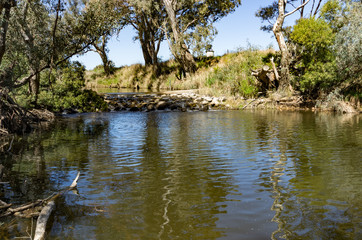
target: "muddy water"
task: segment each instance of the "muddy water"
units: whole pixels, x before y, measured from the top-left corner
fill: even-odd
[[[58,199],[56,209],[50,222],[48,239],[262,239],[362,239],[362,119],[358,116],[337,116],[328,114],[268,112],[217,111],[213,112],[169,112],[135,113],[130,112],[76,115],[67,117],[57,122],[51,131],[39,131],[14,142],[11,154],[1,154],[1,160],[6,169],[1,184],[1,200],[18,204],[47,196],[71,183],[77,171],[81,171],[77,194],[70,192]],[[32,221],[9,218],[0,220],[2,238],[26,237],[31,231]]]

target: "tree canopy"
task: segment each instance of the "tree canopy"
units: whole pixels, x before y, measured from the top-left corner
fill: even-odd
[[[212,0],[183,0],[179,1],[175,0],[163,0],[163,4],[166,10],[168,18],[164,25],[164,30],[170,46],[171,51],[175,58],[186,72],[195,72],[195,62],[190,50],[191,44],[195,43],[195,49],[206,48],[206,46],[210,44],[209,39],[210,35],[217,33],[212,29],[212,24],[236,9],[241,4],[241,0],[216,1]],[[197,39],[197,41],[190,40],[192,39]],[[204,46],[200,45],[204,42]]]

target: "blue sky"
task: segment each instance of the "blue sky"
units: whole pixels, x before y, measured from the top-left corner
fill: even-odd
[[[260,30],[261,20],[255,16],[255,12],[262,6],[268,6],[272,1],[270,0],[243,0],[241,6],[232,13],[215,23],[218,33],[213,43],[213,49],[216,55],[222,55],[228,51],[233,51],[238,49],[247,47],[249,43],[254,46],[258,46],[262,48],[267,48],[271,43],[277,50],[277,45],[272,33],[267,33]],[[132,27],[127,27],[121,31],[118,37],[113,37],[108,44],[109,50],[109,58],[114,62],[117,67],[137,63],[144,63],[142,52],[138,41],[133,41],[133,38],[136,34]],[[85,65],[87,69],[92,69],[96,66],[101,64],[101,60],[98,54],[90,52],[82,56],[73,59],[79,61]],[[171,55],[166,40],[162,45],[158,56],[163,60],[169,59]]]

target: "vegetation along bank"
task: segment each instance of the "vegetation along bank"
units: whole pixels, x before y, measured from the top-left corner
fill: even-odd
[[[22,1],[7,0],[0,3],[1,16],[0,69],[0,134],[22,133],[32,130],[32,124],[45,119],[53,119],[53,113],[103,111],[122,109],[118,104],[106,104],[110,101],[92,90],[98,87],[109,87],[143,89],[150,89],[155,92],[175,90],[195,90],[196,98],[215,97],[222,99],[222,108],[231,109],[266,108],[331,110],[341,112],[360,112],[362,82],[361,23],[362,9],[360,1],[350,0],[324,0],[289,1],[279,0],[261,8],[255,13],[265,25],[260,29],[274,33],[279,50],[262,50],[251,46],[220,56],[212,57],[212,41],[216,33],[213,23],[241,7],[241,0],[215,1],[176,1],[172,0],[148,1],[82,1],[78,0],[64,1]],[[108,56],[107,44],[111,37],[118,34],[126,25],[134,28],[143,53],[145,65],[138,64],[116,68]],[[72,58],[92,50],[100,55],[103,65],[87,72],[84,66]],[[168,43],[172,58],[164,63],[158,57],[159,45],[164,41]],[[284,20],[292,14],[297,20],[293,26],[284,26]],[[186,102],[191,110],[207,108],[193,106],[188,102],[196,100],[189,98]],[[174,109],[184,109],[181,105]],[[210,57],[204,57],[206,51]],[[158,105],[152,100],[154,106]]]

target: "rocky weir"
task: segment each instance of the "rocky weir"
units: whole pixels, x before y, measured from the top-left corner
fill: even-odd
[[[229,107],[226,103],[225,105],[226,98],[220,97],[222,98],[214,97],[202,96],[192,92],[182,92],[178,93],[146,93],[142,94],[136,93],[112,93],[104,94],[104,98],[108,103],[110,111],[146,111],[144,112],[153,111],[202,111],[228,109]]]

